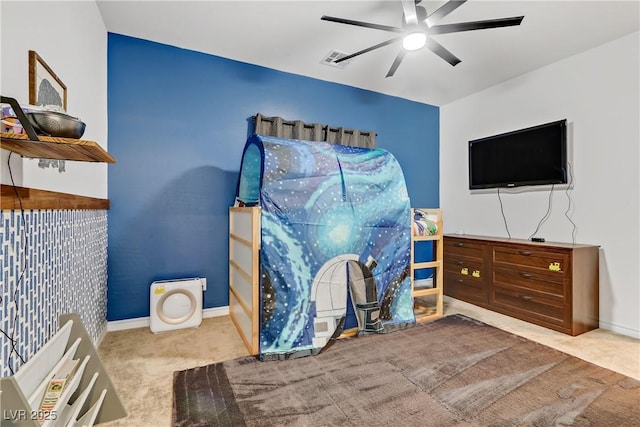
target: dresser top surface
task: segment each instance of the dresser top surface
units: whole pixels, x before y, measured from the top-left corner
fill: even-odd
[[[541,242],[535,242],[525,239],[507,238],[475,235],[461,234],[445,234],[444,238],[457,238],[466,239],[491,243],[497,243],[520,244],[536,246],[543,248],[545,247],[562,248],[574,249],[599,247],[599,245],[585,244],[575,244],[563,242],[553,242],[549,241]]]

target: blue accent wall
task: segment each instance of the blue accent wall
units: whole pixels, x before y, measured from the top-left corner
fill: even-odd
[[[110,33],[108,39],[108,87],[109,151],[118,161],[109,167],[108,260],[108,321],[149,316],[149,286],[153,281],[197,276],[206,278],[208,285],[204,300],[204,308],[228,306],[228,207],[233,205],[243,147],[252,128],[250,119],[255,113],[377,132],[377,146],[392,152],[403,169],[412,207],[439,207],[439,111],[437,107],[339,84],[332,83],[148,41]]]

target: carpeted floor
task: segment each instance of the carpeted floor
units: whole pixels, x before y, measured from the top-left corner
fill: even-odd
[[[283,361],[261,362],[251,356],[174,373],[173,398],[173,426],[236,426],[287,425],[452,426],[635,426],[640,425],[640,382],[550,348],[461,315],[452,315],[436,321],[388,334],[340,340],[318,356]]]

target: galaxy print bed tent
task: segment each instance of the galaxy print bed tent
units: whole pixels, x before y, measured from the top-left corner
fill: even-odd
[[[246,143],[242,159],[236,206],[230,209],[230,315],[249,349],[263,359],[278,359],[318,353],[345,330],[357,329],[357,334],[384,333],[415,323],[410,274],[411,208],[402,170],[393,156],[385,150],[357,148],[329,143],[284,139],[254,135]]]

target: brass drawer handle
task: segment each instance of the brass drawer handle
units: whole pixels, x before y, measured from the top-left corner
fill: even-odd
[[[458,242],[454,242],[453,245],[457,247],[464,247],[464,243]]]
[[[520,298],[525,301],[530,301],[534,298],[532,296],[526,295],[521,295]]]
[[[522,278],[529,279],[532,277],[532,274],[528,273],[519,272],[521,273],[519,274]]]
[[[518,252],[522,255],[527,256],[531,255],[531,251],[521,250]]]

